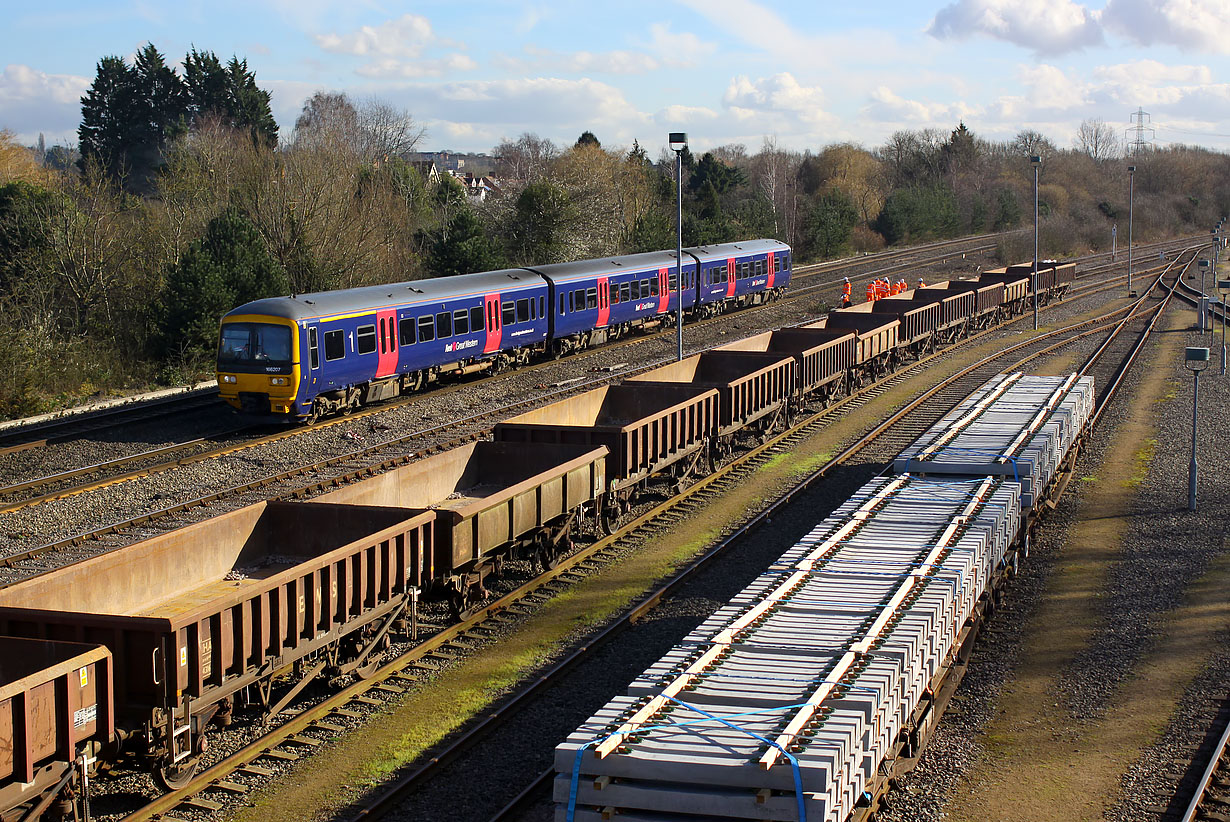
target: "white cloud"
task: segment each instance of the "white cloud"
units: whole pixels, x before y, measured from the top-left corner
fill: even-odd
[[[1144,45],[1167,44],[1187,50],[1197,50],[1230,55],[1230,40],[1226,35],[1226,25],[1230,18],[1230,0],[1110,0],[1101,14],[1102,23],[1106,29]]]
[[[715,43],[702,41],[698,36],[690,32],[677,33],[672,31],[668,23],[655,23],[650,25],[650,37],[647,49],[655,54],[665,63],[672,66],[688,67],[696,65],[715,52],[717,47]]]
[[[406,61],[394,59],[378,60],[356,69],[356,73],[366,77],[381,78],[406,78],[437,77],[453,72],[477,69],[477,63],[467,55],[455,53],[440,59],[419,59]]]
[[[948,127],[979,112],[962,102],[952,103],[931,103],[903,98],[885,86],[879,86],[870,92],[871,102],[862,110],[862,114],[873,121],[918,126],[941,126]]]
[[[1070,0],[1034,0],[1024,3],[1014,0],[958,0],[939,10],[926,32],[939,39],[963,39],[976,35],[988,36],[1028,48],[1040,54],[1059,54],[1102,43],[1103,39],[1096,13]]]
[[[0,126],[14,132],[21,141],[33,143],[39,132],[44,132],[49,142],[68,140],[74,141],[80,119],[80,99],[88,90],[92,80],[80,76],[48,74],[21,64],[8,64],[0,75]]]
[[[493,61],[495,65],[505,71],[524,74],[563,73],[575,74],[602,73],[621,75],[633,75],[647,73],[661,69],[661,63],[653,57],[643,53],[623,50],[597,53],[585,51],[562,53],[534,46],[525,46],[526,58],[500,56]]]
[[[315,36],[316,43],[325,51],[360,56],[378,56],[411,58],[419,56],[425,47],[432,44],[435,39],[430,22],[420,15],[406,14],[399,18],[387,21],[377,26],[363,26],[356,30],[345,34],[325,34]]]
[[[694,124],[701,122],[712,122],[718,118],[718,112],[705,107],[697,107],[678,105],[671,105],[661,110],[654,115],[654,121],[660,126],[680,126]]]
[[[819,86],[802,86],[791,74],[783,72],[754,82],[744,75],[733,78],[723,96],[723,104],[739,119],[763,118],[767,127],[777,117],[786,116],[806,124],[816,125],[829,118],[823,108],[824,96]]]

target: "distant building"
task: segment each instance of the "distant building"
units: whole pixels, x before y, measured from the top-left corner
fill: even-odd
[[[489,196],[499,194],[501,187],[498,180],[489,176],[481,176],[468,173],[451,172],[453,177],[462,183],[469,198],[482,202]]]

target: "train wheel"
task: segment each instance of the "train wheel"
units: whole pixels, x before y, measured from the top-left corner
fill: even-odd
[[[155,782],[165,791],[177,791],[185,787],[194,777],[199,764],[200,758],[199,754],[178,763],[157,767],[153,774]]]
[[[450,612],[454,620],[459,622],[473,614],[477,603],[477,596],[474,586],[463,584],[461,590],[450,593],[448,599]]]

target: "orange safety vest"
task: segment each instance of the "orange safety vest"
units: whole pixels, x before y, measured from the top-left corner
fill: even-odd
[[[921,277],[918,282],[918,287],[921,288],[925,287],[925,283]]]
[[[847,280],[843,285],[843,294],[848,297],[852,292],[852,286]]]
[[[876,286],[874,281],[867,283],[866,290],[867,302],[875,301],[877,297],[876,290]]]
[[[892,296],[896,296],[900,293],[900,289],[899,282],[894,282],[891,286],[890,292]]]
[[[879,294],[880,298],[887,297],[889,293],[888,285],[887,281],[880,279],[877,284],[877,293]]]
[[[908,290],[908,285],[904,279],[899,281],[899,291],[904,292]]]

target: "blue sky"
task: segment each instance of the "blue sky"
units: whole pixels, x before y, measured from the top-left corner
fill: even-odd
[[[739,142],[755,153],[768,137],[782,147],[801,150],[849,140],[873,148],[897,129],[952,128],[962,119],[979,136],[1002,140],[1030,127],[1068,148],[1082,119],[1101,118],[1122,136],[1138,106],[1149,112],[1157,144],[1190,143],[1230,151],[1230,0],[968,0],[841,2],[754,2],[750,0],[624,0],[620,2],[327,2],[323,0],[180,0],[171,4],[152,0],[59,0],[52,4],[12,3],[0,39],[0,125],[31,143],[41,131],[49,144],[74,141],[84,94],[103,55],[130,56],[148,41],[177,63],[191,47],[246,58],[260,85],[272,92],[274,113],[287,135],[305,99],[317,90],[344,91],[357,99],[373,97],[408,111],[426,130],[423,149],[485,152],[528,131],[567,146],[588,128],[607,146],[628,146],[635,138],[656,158],[670,131],[688,131],[694,151]]]

